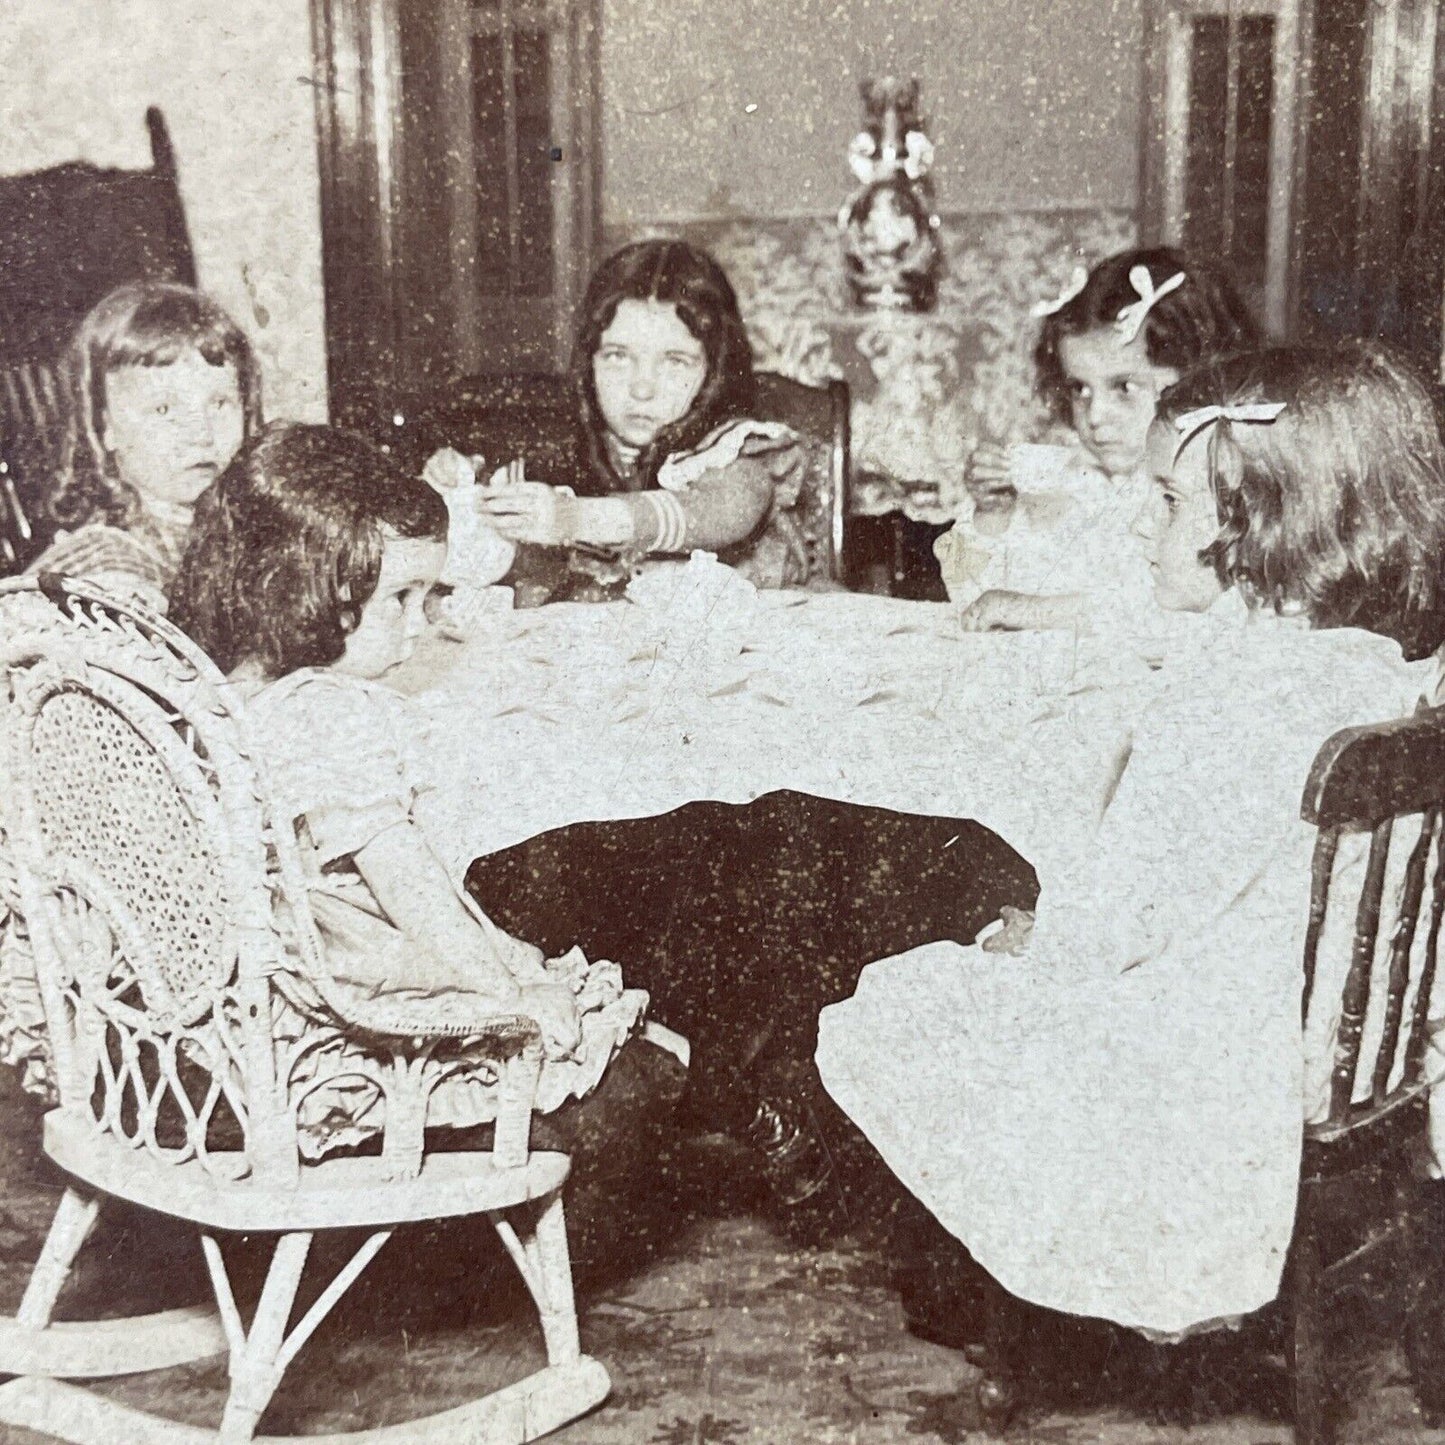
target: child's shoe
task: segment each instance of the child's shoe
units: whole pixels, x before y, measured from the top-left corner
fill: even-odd
[[[832,1175],[832,1162],[805,1108],[801,1110],[784,1098],[761,1098],[753,1117],[741,1137],[762,1158],[764,1176],[775,1199],[782,1205],[793,1207],[813,1197],[829,1183]]]

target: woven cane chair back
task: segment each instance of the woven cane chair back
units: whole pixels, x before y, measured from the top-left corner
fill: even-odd
[[[4,636],[7,819],[51,1042],[61,1109],[87,1116],[94,1128],[173,1162],[197,1161],[225,1177],[294,1175],[295,1145],[277,1125],[278,1092],[270,1032],[270,977],[287,957],[272,890],[286,885],[268,866],[269,831],[258,784],[218,673],[179,633],[162,621],[126,612],[82,584],[47,579],[39,585],[11,583],[0,594],[0,636]]]
[[[339,1144],[379,1134],[386,1178],[415,1178],[422,1166],[431,1095],[460,1075],[494,1093],[498,1163],[517,1168],[528,1159],[531,1110],[541,1066],[540,1030],[529,1017],[501,1013],[483,996],[387,994],[361,1000],[337,991],[325,966],[291,818],[274,817],[229,686],[205,656],[169,623],[74,579],[44,576],[0,584],[0,724],[4,822],[35,957],[61,1108],[89,1127],[170,1163],[196,1163],[214,1177],[269,1185],[296,1182],[303,1158],[319,1160]],[[337,1090],[369,1094],[365,1121],[331,1116]]]

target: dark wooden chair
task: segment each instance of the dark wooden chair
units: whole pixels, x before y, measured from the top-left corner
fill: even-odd
[[[782,422],[799,433],[826,443],[829,449],[828,521],[828,571],[834,582],[848,582],[847,550],[851,476],[850,394],[846,381],[833,379],[825,387],[815,387],[776,373],[759,373],[757,383],[759,419]]]
[[[525,457],[531,476],[566,484],[582,474],[587,464],[577,420],[574,392],[568,378],[551,375],[514,375],[468,379],[440,401],[398,407],[381,425],[382,438],[407,465],[419,467],[441,445],[499,464],[516,457]],[[787,424],[799,433],[822,441],[829,447],[829,576],[845,582],[850,472],[849,391],[845,381],[832,381],[825,387],[815,387],[775,373],[758,374],[756,417]]]
[[[1332,1438],[1325,1348],[1331,1303],[1342,1280],[1370,1266],[1385,1245],[1403,1248],[1403,1271],[1407,1279],[1407,1347],[1418,1389],[1427,1394],[1442,1361],[1430,1358],[1416,1320],[1442,1277],[1430,1248],[1420,1248],[1424,1193],[1416,1168],[1426,1149],[1430,1081],[1425,1065],[1445,892],[1442,812],[1445,808],[1445,709],[1423,709],[1411,719],[1340,732],[1323,745],[1306,784],[1301,815],[1318,829],[1312,870],[1310,914],[1305,950],[1302,1016],[1308,1020],[1312,1006],[1334,1007],[1334,999],[1314,996],[1324,922],[1341,900],[1331,895],[1339,844],[1350,834],[1368,834],[1369,853],[1354,910],[1353,944],[1334,1035],[1328,1116],[1306,1128],[1297,1219],[1281,1297],[1287,1332],[1296,1438],[1300,1445],[1323,1445]],[[1365,1020],[1377,990],[1385,988],[1379,1038],[1366,1050]],[[1386,889],[1391,844],[1409,848],[1399,888]]]
[[[73,162],[26,175],[0,177],[0,576],[21,570],[50,540],[47,499],[58,461],[64,412],[64,382],[59,368],[74,331],[89,310],[114,287],[138,279],[168,279],[195,285],[195,267],[179,192],[173,151],[161,111],[153,108],[146,112],[153,162],[150,169],[126,171]]]
[[[1445,887],[1442,815],[1445,811],[1445,709],[1421,708],[1413,718],[1341,731],[1321,746],[1304,789],[1301,814],[1316,830],[1302,980],[1302,1021],[1314,1045],[1323,1035],[1331,1065],[1327,1117],[1305,1125],[1297,1216],[1278,1301],[1258,1322],[1282,1333],[1297,1445],[1329,1445],[1333,1438],[1331,1384],[1326,1365],[1330,1321],[1342,1284],[1376,1269],[1393,1249],[1393,1267],[1377,1277],[1405,1282],[1406,1348],[1419,1397],[1428,1412],[1445,1406],[1445,1312],[1445,1230],[1424,1228],[1430,1215],[1441,1216],[1440,1186],[1422,1180],[1431,1082],[1426,1065]],[[979,1401],[994,1426],[1007,1422],[1019,1404],[1019,1382],[1029,1373],[1027,1320],[1007,1304],[991,1317]],[[1342,990],[1317,990],[1326,922],[1352,923],[1350,954]],[[1336,864],[1361,846],[1351,835],[1369,837],[1358,893],[1346,888]],[[1157,1383],[1168,1379],[1174,1345],[1155,1355]],[[1403,869],[1389,867],[1392,846],[1405,849]]]
[[[555,374],[515,374],[501,376],[468,378],[438,397],[416,398],[400,403],[391,415],[382,419],[380,437],[407,466],[420,468],[434,451],[447,445],[469,456],[483,456],[491,467],[519,457],[526,459],[528,476],[570,486],[583,473],[586,463],[571,380]],[[376,431],[375,425],[362,424],[362,430]]]

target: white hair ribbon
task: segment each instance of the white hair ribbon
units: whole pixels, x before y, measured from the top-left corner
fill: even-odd
[[[1030,314],[1037,320],[1055,314],[1077,297],[1083,290],[1087,284],[1089,274],[1086,268],[1080,265],[1075,267],[1068,282],[1055,300],[1039,302],[1032,306]]]
[[[1286,403],[1255,403],[1253,404],[1213,405],[1187,412],[1176,419],[1175,425],[1180,435],[1174,453],[1176,458],[1190,440],[1203,428],[1220,421],[1267,424],[1274,422],[1286,408]]]
[[[1182,286],[1186,278],[1183,272],[1176,273],[1155,289],[1151,274],[1146,266],[1141,265],[1130,268],[1129,281],[1140,299],[1123,307],[1116,318],[1115,329],[1122,342],[1127,345],[1137,337],[1150,310],[1164,297]]]

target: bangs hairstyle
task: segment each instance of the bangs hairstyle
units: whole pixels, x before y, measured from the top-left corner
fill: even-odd
[[[1185,373],[1204,360],[1257,346],[1261,340],[1257,324],[1235,289],[1225,276],[1169,247],[1125,251],[1100,262],[1090,272],[1083,290],[1058,311],[1044,318],[1034,353],[1037,389],[1053,417],[1066,423],[1071,422],[1070,391],[1059,353],[1059,342],[1066,337],[1114,327],[1122,309],[1141,300],[1128,277],[1133,267],[1146,267],[1156,288],[1177,274],[1184,274],[1185,282],[1151,306],[1140,331],[1150,363]]]
[[[339,659],[377,585],[385,541],[390,537],[445,541],[449,517],[443,500],[427,483],[405,471],[369,439],[329,426],[275,422],[246,444],[197,504],[190,538],[170,600],[170,616],[227,674],[244,663],[253,663],[267,680],[279,678],[304,667],[326,667]]]
[[[1407,364],[1377,343],[1352,342],[1326,349],[1272,348],[1205,365],[1165,392],[1157,415],[1171,425],[1184,413],[1206,406],[1277,402],[1286,407],[1272,424],[1219,422],[1208,429],[1208,465],[1221,527],[1216,541],[1201,554],[1225,584],[1239,587],[1249,604],[1307,616],[1315,627],[1357,626],[1395,639],[1409,659],[1432,654],[1445,636],[1440,575],[1445,559],[1445,451],[1434,406],[1426,386]]]
[[[675,306],[678,317],[703,347],[706,363],[705,379],[687,414],[661,431],[638,459],[638,481],[643,488],[654,485],[658,469],[669,454],[690,449],[722,422],[747,414],[753,405],[755,391],[751,349],[732,286],[721,266],[707,253],[681,240],[657,239],[635,242],[614,253],[597,268],[588,284],[572,363],[589,464],[606,491],[616,490],[620,480],[603,443],[607,428],[596,395],[592,360],[622,301],[652,301]]]
[[[49,508],[57,525],[71,529],[98,520],[124,529],[134,523],[140,503],[132,488],[121,479],[103,442],[107,403],[106,380],[110,372],[129,366],[168,366],[194,350],[211,366],[235,368],[247,437],[261,425],[261,397],[259,370],[248,338],[217,303],[195,289],[175,283],[147,282],[124,285],[109,293],[83,318],[64,362],[65,422],[57,485]]]

